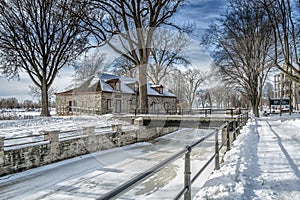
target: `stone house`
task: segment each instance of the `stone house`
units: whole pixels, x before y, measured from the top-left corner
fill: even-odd
[[[57,115],[69,115],[86,113],[87,114],[125,113],[135,113],[139,104],[138,91],[138,82],[136,78],[121,77],[119,76],[104,73],[102,74],[97,74],[75,87],[66,91],[56,93],[56,109]],[[177,97],[163,86],[161,85],[154,85],[150,83],[147,83],[148,103],[149,113],[176,113],[176,107]]]

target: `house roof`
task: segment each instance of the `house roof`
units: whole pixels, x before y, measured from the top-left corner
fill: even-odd
[[[134,84],[139,82],[136,78],[124,77],[103,73],[98,73],[84,81],[76,87],[72,89],[68,89],[67,91],[59,92],[58,94],[74,92],[85,92],[100,91],[105,92],[116,93],[135,94],[134,88]],[[147,92],[149,96],[175,97],[176,97],[176,95],[172,93],[167,89],[163,89],[161,94],[158,90],[155,90],[158,86],[151,83],[147,83]],[[120,90],[117,90],[112,87],[109,83],[116,83],[117,81],[120,85]],[[160,88],[163,88],[163,85],[159,85]]]

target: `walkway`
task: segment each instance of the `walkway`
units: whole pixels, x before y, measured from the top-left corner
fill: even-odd
[[[291,116],[273,116],[260,119],[252,119],[244,129],[242,133],[233,144],[232,149],[228,152],[224,158],[225,162],[221,165],[221,169],[213,174],[198,193],[195,199],[199,200],[208,199],[250,199],[300,199],[300,115],[296,114]]]

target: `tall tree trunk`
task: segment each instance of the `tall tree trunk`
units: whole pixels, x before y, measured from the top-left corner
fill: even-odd
[[[139,97],[140,103],[139,108],[139,112],[143,114],[148,114],[148,103],[147,86],[147,64],[143,64],[139,66],[138,65],[138,70],[139,88]]]
[[[41,114],[39,115],[44,116],[50,116],[50,113],[48,107],[48,87],[46,83],[46,81],[42,81],[41,94],[42,107]]]
[[[189,101],[188,105],[189,103],[189,111],[192,111],[192,103],[194,102]]]
[[[260,117],[259,112],[259,108],[260,100],[258,99],[258,95],[256,94],[254,94],[251,99],[252,99],[251,102],[252,106],[252,110],[255,117]]]
[[[259,105],[253,105],[252,108],[253,112],[255,117],[260,117],[259,112],[259,107],[258,109]]]

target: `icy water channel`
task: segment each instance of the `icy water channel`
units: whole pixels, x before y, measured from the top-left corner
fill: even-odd
[[[178,131],[146,143],[140,143],[124,147],[112,149],[49,165],[6,177],[0,177],[0,199],[96,199],[133,177],[143,172],[183,149],[184,147],[193,143],[212,131],[213,130],[195,129],[183,129]],[[119,198],[120,199],[173,199],[183,187],[184,177],[184,158],[182,157],[175,161]],[[201,168],[206,161],[214,152],[214,137],[212,137],[193,150],[191,154],[192,166],[192,176]],[[193,186],[193,194],[197,193],[211,171],[213,167],[212,165],[206,172]]]

